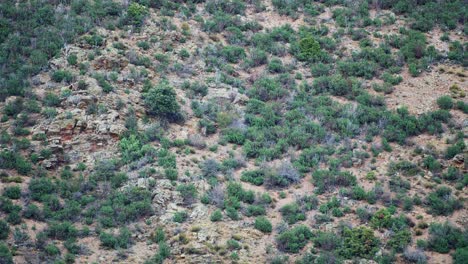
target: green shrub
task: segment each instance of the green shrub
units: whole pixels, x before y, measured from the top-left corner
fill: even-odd
[[[462,203],[451,195],[452,191],[449,187],[441,186],[436,191],[429,194],[426,198],[425,203],[429,206],[428,212],[434,215],[444,215],[446,216],[452,214],[456,210],[460,209],[463,207]]]
[[[248,216],[254,216],[265,215],[266,213],[265,207],[261,205],[249,205],[246,209],[245,215]]]
[[[241,249],[241,246],[239,242],[233,239],[229,239],[226,243],[227,248],[230,250],[236,250]]]
[[[289,224],[293,224],[299,221],[302,221],[306,219],[306,216],[297,203],[293,203],[285,205],[280,209],[280,211],[284,220]]]
[[[216,222],[221,221],[223,217],[222,214],[221,210],[218,209],[216,210],[211,214],[210,219],[212,222]]]
[[[340,248],[341,247],[343,242],[341,237],[337,234],[329,232],[323,232],[319,231],[315,236],[313,239],[314,245],[316,247],[326,251],[334,251]]]
[[[73,76],[69,71],[63,70],[56,70],[52,75],[52,79],[56,82],[60,82],[64,81],[68,83],[69,83],[73,80]]]
[[[332,69],[332,67],[330,64],[316,63],[311,65],[311,72],[314,77],[326,76],[329,75]]]
[[[73,53],[74,54],[70,54],[67,58],[67,61],[69,64],[75,66],[73,65],[77,65],[78,61],[78,59],[77,55]]]
[[[446,151],[445,156],[447,159],[450,159],[456,156],[457,154],[462,153],[466,146],[463,140],[460,140],[458,141],[452,145],[447,147]]]
[[[306,61],[314,60],[320,57],[322,52],[321,49],[320,44],[312,37],[304,37],[306,38],[302,38],[299,42],[299,50],[298,59]]]
[[[257,67],[268,63],[268,57],[266,52],[262,50],[258,49],[255,49],[250,52],[249,62],[248,60],[248,62],[251,67]]]
[[[270,73],[283,73],[287,70],[286,69],[284,66],[282,61],[278,58],[272,58],[269,63],[267,68]]]
[[[35,178],[30,181],[29,188],[28,186],[30,193],[32,199],[38,201],[43,201],[48,197],[46,196],[51,195],[55,193],[56,187],[49,178]]]
[[[372,217],[370,223],[373,228],[389,228],[392,224],[392,219],[391,214],[388,210],[384,208],[377,211]]]
[[[316,187],[316,193],[323,193],[331,190],[337,187],[345,187],[352,186],[356,185],[357,181],[355,176],[349,172],[345,171],[316,170],[312,175],[312,182]]]
[[[140,3],[132,3],[128,6],[127,13],[127,22],[138,27],[142,25],[144,20],[148,13],[148,9],[144,6],[139,4]]]
[[[103,232],[102,231],[99,237],[102,246],[109,249],[121,249],[119,248],[125,249],[129,247],[131,243],[131,234],[127,227],[126,229],[125,227],[119,230],[119,234],[117,236]]]
[[[10,232],[10,228],[8,224],[8,223],[3,220],[0,220],[0,240],[4,240],[8,238]]]
[[[227,62],[232,63],[238,63],[241,59],[245,58],[246,54],[245,53],[244,48],[237,46],[226,46],[222,48],[221,53],[222,56]]]
[[[388,246],[392,249],[398,252],[402,252],[409,244],[411,241],[411,231],[406,228],[396,231],[394,231],[391,236],[387,243]]]
[[[57,256],[61,254],[59,253],[61,253],[59,248],[54,244],[51,243],[47,245],[44,249],[45,253],[50,256]]]
[[[301,249],[305,247],[305,246],[312,237],[312,233],[308,227],[304,225],[299,225],[278,235],[277,240],[276,238],[278,248],[282,251],[290,253],[298,253]]]
[[[461,264],[465,263],[468,258],[468,247],[464,247],[462,248],[456,248],[455,251],[452,256],[453,258],[453,263],[456,264]]]
[[[272,4],[275,8],[276,11],[281,15],[287,15],[292,17],[296,17],[296,12],[298,11],[299,7],[303,6],[303,2],[295,0],[291,1],[283,0],[272,0]]]
[[[114,90],[114,87],[109,83],[104,75],[100,74],[95,74],[94,77],[104,93],[108,93]]]
[[[429,228],[429,232],[428,247],[433,251],[446,254],[452,249],[462,248],[468,246],[468,236],[467,231],[463,231],[449,223],[445,222],[446,223],[432,223]]]
[[[446,95],[447,96],[442,96],[437,99],[437,103],[439,107],[439,108],[448,110],[452,109],[454,104],[452,99],[451,97]]]
[[[349,60],[345,60],[347,61],[341,61],[337,63],[338,69],[344,77],[345,76],[349,76],[362,77],[368,79],[372,79],[376,74],[377,65],[373,62],[364,60],[355,61]]]
[[[440,162],[431,155],[424,158],[423,163],[424,168],[425,168],[431,171],[432,172],[437,172],[441,170],[441,166]]]
[[[135,187],[129,187],[122,190],[114,191],[103,201],[98,211],[99,217],[100,215],[99,222],[105,227],[112,227],[132,222],[149,215],[153,213],[153,210],[151,206],[151,193],[147,190]]]
[[[59,106],[60,102],[60,99],[56,94],[52,93],[48,92],[50,93],[46,93],[44,98],[43,100],[45,105],[51,107],[55,107]]]
[[[272,231],[272,226],[271,222],[267,218],[263,216],[260,216],[255,219],[254,227],[264,233],[271,233]]]
[[[252,88],[248,92],[248,94],[251,98],[264,101],[277,100],[281,98],[287,94],[287,91],[282,87],[281,83],[276,80],[271,78],[264,77],[255,81]]]
[[[10,186],[5,188],[3,194],[4,196],[9,198],[12,199],[17,199],[21,198],[21,190],[20,186]]]
[[[21,217],[21,216],[17,210],[13,211],[8,215],[6,219],[8,223],[13,224],[11,225],[16,225],[20,224],[22,220]]]
[[[182,184],[178,186],[177,187],[177,191],[179,191],[183,199],[184,203],[188,204],[192,204],[196,199],[198,195],[198,192],[194,184]]]
[[[265,171],[260,169],[256,169],[258,170],[247,171],[243,171],[241,175],[241,181],[243,181],[251,183],[258,186],[263,184],[265,176]]]
[[[212,14],[217,14],[215,13],[220,12],[233,15],[243,15],[246,8],[246,6],[244,2],[239,0],[212,0],[206,2],[205,9],[208,12]]]
[[[351,229],[346,227],[343,231],[343,247],[340,252],[344,257],[349,258],[357,257],[368,258],[372,258],[377,251],[378,251],[379,241],[374,235],[373,230],[362,226]]]
[[[41,211],[40,209],[37,205],[33,204],[29,204],[26,208],[24,212],[23,211],[23,215],[25,218],[39,220],[43,217],[41,215]]]
[[[78,234],[78,230],[76,228],[71,222],[65,221],[61,223],[54,222],[49,224],[49,225],[46,231],[47,236],[51,238],[62,240],[64,240],[72,238],[76,238]]]
[[[0,242],[0,263],[7,264],[14,264],[12,253],[10,251],[8,247],[4,242]]]
[[[168,82],[160,82],[157,86],[150,89],[144,95],[145,104],[149,115],[165,118],[170,121],[176,121],[181,118],[180,107],[176,99],[176,94],[173,88],[169,86]]]
[[[227,207],[226,210],[226,214],[230,219],[235,220],[239,220],[240,218],[239,214],[236,208],[232,207]]]
[[[174,222],[181,223],[185,222],[188,217],[188,215],[186,211],[179,211],[181,212],[176,212],[173,217],[172,219]]]
[[[329,93],[333,95],[339,96],[343,96],[351,93],[352,89],[352,83],[347,80],[340,75],[336,74],[331,76],[323,76],[316,78],[313,82],[312,87],[316,93]]]
[[[165,233],[162,227],[158,227],[152,235],[151,237],[153,242],[158,243],[162,242],[166,240]]]

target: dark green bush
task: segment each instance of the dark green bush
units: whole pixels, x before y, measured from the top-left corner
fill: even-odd
[[[180,107],[176,99],[176,94],[173,88],[169,86],[168,82],[160,82],[157,86],[150,89],[144,94],[145,106],[146,104],[148,114],[168,119],[170,121],[176,121],[181,118]]]
[[[173,217],[172,220],[175,222],[180,223],[185,222],[188,217],[188,215],[186,211],[179,211],[181,212],[176,212]]]
[[[256,169],[258,170],[247,171],[243,171],[240,179],[243,181],[249,182],[255,185],[262,185],[264,181],[265,177],[265,171],[260,169]]]
[[[73,81],[73,76],[69,71],[63,70],[56,70],[52,75],[52,79],[56,82],[60,82],[64,81],[68,83],[71,83],[69,82]]]
[[[8,223],[3,220],[0,220],[0,240],[4,240],[8,238],[10,232],[10,228],[8,224]]]
[[[74,225],[70,222],[66,221],[61,223],[56,222],[50,223],[46,231],[47,236],[51,238],[62,240],[64,240],[72,238],[76,238],[78,235],[78,231]]]
[[[251,98],[264,101],[276,100],[280,99],[288,93],[277,80],[270,78],[264,77],[255,81],[252,88],[248,92],[248,94]]]
[[[248,216],[254,216],[265,215],[266,213],[265,207],[262,205],[249,205],[246,209],[245,215]]]
[[[311,72],[314,77],[326,76],[329,75],[332,69],[332,65],[328,64],[318,63],[316,63],[311,65]]]
[[[433,223],[430,225],[429,232],[428,247],[433,251],[440,253],[448,253],[451,249],[455,249],[464,247],[468,246],[468,235],[466,231],[463,231],[449,223],[445,222],[446,223]]]
[[[457,154],[462,153],[466,146],[463,140],[460,140],[458,141],[452,145],[447,147],[446,151],[445,156],[447,159],[450,159],[456,156]]]
[[[69,64],[75,66],[73,65],[77,65],[78,61],[78,59],[77,55],[73,53],[74,54],[70,54],[67,58],[67,61]]]
[[[182,184],[178,186],[177,187],[177,191],[179,191],[183,199],[184,203],[188,204],[192,204],[196,199],[198,195],[198,192],[194,184]]]
[[[100,223],[105,227],[112,227],[132,222],[149,215],[153,213],[153,210],[151,204],[151,193],[147,190],[135,187],[130,187],[123,190],[115,191],[110,194],[102,203],[98,211],[99,219]]]
[[[449,96],[442,96],[437,99],[437,103],[440,108],[443,109],[449,110],[452,109],[454,104],[452,98]]]
[[[463,206],[459,200],[452,196],[452,191],[449,187],[445,186],[440,186],[436,191],[429,194],[426,198],[425,202],[429,208],[428,212],[434,215],[448,215],[452,214],[456,210],[461,209]]]
[[[210,219],[212,222],[216,222],[221,221],[223,217],[222,214],[221,210],[218,209],[216,210],[210,215]]]
[[[357,181],[355,176],[349,172],[345,171],[316,170],[312,175],[312,181],[316,188],[316,193],[323,193],[331,190],[337,187],[345,187],[352,186],[356,185]]]
[[[231,63],[238,63],[239,61],[240,60],[245,58],[246,56],[244,49],[244,48],[237,46],[226,46],[222,48],[221,53],[222,57],[228,62]]]
[[[368,258],[372,258],[377,251],[378,251],[379,241],[374,235],[373,230],[362,226],[351,229],[346,227],[343,231],[343,247],[340,252],[344,257],[349,258],[357,257]]]
[[[352,89],[352,83],[347,80],[340,75],[334,75],[330,76],[322,76],[315,79],[312,86],[316,93],[329,93],[333,95],[339,96],[343,96],[351,93]]]
[[[437,172],[441,170],[441,166],[440,162],[431,155],[432,156],[426,156],[428,157],[424,158],[423,163],[424,168],[425,168],[431,171],[432,172]]]
[[[298,44],[299,44],[299,49],[298,58],[299,60],[308,61],[317,60],[322,54],[321,48],[320,45],[315,38],[311,37],[305,37],[300,40]]]
[[[99,237],[102,246],[108,249],[125,249],[129,247],[131,243],[131,235],[130,231],[126,228],[121,228],[118,235],[116,237],[115,235],[104,232],[101,233]]]
[[[10,250],[6,244],[2,242],[0,242],[0,263],[7,264],[14,264],[12,253],[11,254]]]
[[[55,107],[59,106],[60,102],[60,99],[56,94],[52,93],[46,93],[44,98],[43,100],[45,105],[51,107]]]
[[[301,176],[296,168],[289,162],[282,162],[279,166],[275,172],[271,172],[266,174],[266,180],[265,178],[266,185],[270,188],[283,188],[299,182],[301,178]]]
[[[271,233],[272,229],[272,225],[270,221],[266,217],[262,216],[255,218],[255,220],[254,227],[264,233]]]
[[[313,235],[309,228],[304,225],[299,225],[278,235],[277,240],[276,238],[278,248],[282,251],[290,253],[298,253],[301,249],[305,247],[305,246],[312,237]]]
[[[205,10],[212,14],[219,12],[225,13],[233,15],[240,15],[244,14],[245,8],[246,8],[245,3],[239,0],[211,0],[207,1],[205,6]]]
[[[10,186],[5,188],[3,194],[4,196],[9,198],[12,199],[17,199],[21,198],[21,190],[20,186]]]
[[[340,248],[341,247],[343,242],[341,237],[337,234],[329,232],[322,232],[320,231],[316,233],[314,239],[313,237],[314,246],[323,250],[328,251],[334,251]]]
[[[403,229],[397,231],[393,231],[393,232],[390,238],[387,243],[388,246],[392,249],[398,252],[402,252],[409,244],[411,241],[411,232],[407,228],[403,228]]]
[[[144,20],[148,13],[148,9],[144,6],[139,4],[140,3],[132,3],[128,6],[127,11],[127,18],[126,16],[127,23],[131,24],[138,27],[142,25],[144,21]]]
[[[286,70],[285,66],[284,66],[282,61],[278,58],[272,58],[269,63],[267,68],[270,73],[284,73]]]
[[[461,248],[456,248],[455,251],[452,256],[453,258],[453,263],[456,264],[463,264],[468,258],[468,247],[465,247]]]
[[[290,204],[284,205],[284,206],[280,208],[280,211],[284,220],[289,224],[293,224],[299,221],[302,221],[306,219],[306,216],[297,203],[292,203]]]
[[[262,50],[258,49],[255,49],[250,52],[249,61],[248,59],[249,66],[253,67],[257,67],[268,63],[268,58],[266,52]]]
[[[32,199],[38,201],[42,201],[46,200],[47,196],[52,195],[54,194],[56,190],[56,186],[50,179],[46,178],[36,178],[31,180],[28,189],[29,187],[30,194]]]

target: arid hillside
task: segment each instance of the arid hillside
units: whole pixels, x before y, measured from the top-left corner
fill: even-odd
[[[0,264],[21,263],[295,263],[300,264],[369,263],[468,263],[468,141],[468,74],[466,2],[451,0],[325,0],[317,1],[295,0],[66,0],[1,1],[0,13]]]

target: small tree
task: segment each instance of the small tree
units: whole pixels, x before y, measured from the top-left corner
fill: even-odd
[[[149,91],[144,95],[145,105],[146,105],[148,114],[154,116],[158,116],[166,119],[170,121],[176,121],[181,118],[180,107],[176,99],[176,94],[173,88],[166,82],[162,82],[155,87],[149,89]]]

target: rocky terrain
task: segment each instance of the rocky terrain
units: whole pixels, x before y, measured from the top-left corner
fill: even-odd
[[[468,258],[467,157],[468,107],[466,7],[462,1],[291,1],[276,0],[96,1],[75,0],[71,1],[41,1],[25,4],[0,4],[0,27],[13,28],[25,36],[30,51],[15,49],[15,33],[4,30],[0,35],[2,54],[0,145],[0,263],[465,263]],[[55,32],[62,43],[38,40],[29,25],[38,32]],[[42,19],[20,14],[25,11],[42,14]],[[443,11],[434,13],[435,2]]]

